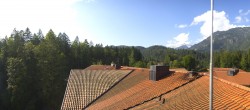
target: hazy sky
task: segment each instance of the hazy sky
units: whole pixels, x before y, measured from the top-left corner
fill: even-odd
[[[2,38],[10,35],[14,28],[18,30],[23,30],[27,27],[29,27],[32,33],[37,33],[39,28],[42,29],[44,36],[50,28],[57,34],[60,32],[64,32],[69,36],[72,42],[78,35],[81,41],[87,39],[96,43],[101,43],[105,45],[118,45],[141,46],[163,45],[170,47],[177,47],[183,44],[192,45],[206,38],[210,35],[210,0],[0,0],[0,37]],[[214,31],[221,31],[236,27],[249,26],[250,24],[250,0],[214,0],[215,17],[214,24]]]

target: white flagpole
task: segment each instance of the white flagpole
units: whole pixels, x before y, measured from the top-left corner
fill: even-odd
[[[209,85],[210,89],[209,87],[210,92],[208,93],[210,93],[209,96],[209,109],[212,110],[213,110],[213,7],[214,3],[213,5],[213,0],[211,0],[211,32],[210,47],[210,87]]]

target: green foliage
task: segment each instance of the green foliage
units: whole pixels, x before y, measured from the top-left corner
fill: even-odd
[[[135,67],[145,68],[146,66],[145,62],[141,61],[139,61],[135,63]]]
[[[7,62],[7,69],[8,81],[7,79],[8,85],[8,89],[11,95],[11,102],[10,102],[12,106],[11,107],[16,110],[20,110],[24,109],[25,106],[24,103],[27,102],[26,92],[28,92],[27,89],[28,89],[28,85],[26,85],[27,77],[26,72],[27,70],[23,60],[18,58],[9,58]]]
[[[226,67],[230,67],[232,65],[230,64],[231,62],[230,54],[227,52],[223,52],[219,55],[221,55],[220,58],[220,67],[224,67],[222,68]]]
[[[172,63],[171,67],[174,68],[180,68],[181,66],[181,65],[180,61],[174,60]]]
[[[164,61],[165,66],[166,65],[170,65],[170,59],[169,55],[166,55]]]
[[[67,82],[66,80],[68,77],[70,70],[75,68],[80,69],[86,68],[92,64],[100,64],[109,65],[112,61],[118,64],[128,66],[131,62],[132,66],[145,67],[145,63],[143,61],[141,53],[138,49],[131,47],[124,47],[104,46],[101,44],[94,45],[93,43],[86,40],[84,42],[80,42],[78,36],[71,44],[67,34],[63,33],[56,34],[51,30],[44,36],[40,29],[36,34],[32,35],[28,27],[23,31],[14,30],[10,37],[7,37],[0,41],[0,110],[5,110],[56,110],[60,109],[64,94]]]
[[[217,52],[215,53],[214,54],[214,66],[216,67],[220,67],[220,54],[221,53]]]
[[[187,55],[183,57],[183,65],[188,71],[192,71],[191,70],[195,69],[196,63],[195,65],[196,61],[195,63],[195,57],[194,59],[191,55]]]
[[[135,65],[138,61],[142,60],[142,56],[139,50],[133,47],[132,46],[131,51],[129,57],[129,66],[135,66]]]
[[[163,62],[166,54],[167,52],[167,51],[166,47],[162,46],[155,45],[157,46],[152,46],[148,48],[143,48],[139,47],[138,50],[139,48],[141,52],[144,57],[144,60],[147,61],[155,61],[156,63],[161,62]]]
[[[143,60],[146,64],[147,62],[147,67],[151,66],[149,65],[155,65],[159,64],[168,65],[171,67],[169,68],[182,68],[184,67],[182,63],[183,57],[187,55],[191,55],[194,59],[195,57],[195,65],[194,69],[196,69],[207,68],[208,66],[209,57],[207,56],[210,54],[203,52],[205,53],[197,52],[192,50],[180,49],[175,49],[169,48],[162,46],[154,46],[147,48],[137,47],[141,52],[143,56]]]
[[[248,70],[249,66],[248,59],[247,60],[248,56],[247,54],[243,54],[243,55],[240,62],[241,68],[244,70]]]
[[[0,43],[0,108],[1,110],[5,110],[9,108],[10,102],[10,97],[9,93],[7,89],[7,73],[6,69],[7,55],[7,43],[6,39],[3,39]]]
[[[230,51],[220,50],[222,51],[215,52],[214,56],[215,60],[214,58],[214,63],[215,67],[221,67],[230,68],[234,67],[242,69],[246,71],[250,71],[250,59],[249,54],[250,56],[250,50],[246,51]]]

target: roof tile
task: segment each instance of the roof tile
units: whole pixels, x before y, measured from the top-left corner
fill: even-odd
[[[61,110],[65,110],[69,109],[76,110],[80,110],[85,107],[97,98],[102,94],[104,93],[110,88],[132,71],[130,70],[94,70],[88,69],[90,70],[71,70],[64,98],[61,108]]]
[[[246,72],[242,70],[238,71],[240,72],[234,76],[229,76],[227,75],[228,71],[230,68],[214,68],[214,74],[213,72],[214,76],[215,76],[222,79],[235,83],[242,85],[250,85],[250,79],[249,81],[250,73],[248,72]]]
[[[159,96],[168,91],[170,91],[184,84],[190,82],[188,81],[192,80],[187,78],[188,75],[185,73],[175,73],[175,74],[165,78],[158,81],[152,81],[148,79],[149,71],[149,69],[139,70],[141,69],[137,69],[129,75],[123,80],[113,88],[101,97],[89,107],[86,109],[126,109],[135,105],[140,104]]]
[[[167,94],[162,96],[164,98],[168,100],[165,104],[164,109],[168,110],[173,109],[208,109],[209,99],[208,101],[209,92],[208,94],[209,86],[209,78],[208,76],[204,76],[192,82]],[[245,98],[244,96],[249,95],[250,95],[249,90],[250,92],[250,89],[243,89],[217,79],[214,79],[214,109],[249,109],[250,99]],[[137,106],[132,109],[137,109],[137,107],[143,107],[146,103],[151,103],[155,100],[151,100],[151,101]]]

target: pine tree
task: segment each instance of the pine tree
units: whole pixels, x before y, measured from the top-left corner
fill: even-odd
[[[27,102],[27,97],[25,96],[29,94],[25,93],[28,92],[28,86],[26,82],[27,81],[27,77],[26,72],[27,72],[26,67],[23,60],[19,58],[9,58],[7,62],[7,66],[8,78],[7,83],[8,81],[8,89],[11,95],[11,109],[16,110],[23,110],[25,106],[25,103],[23,102]]]
[[[248,58],[247,54],[243,54],[243,55],[240,62],[241,68],[241,69],[246,70],[248,70],[249,65],[247,59]]]
[[[166,55],[164,60],[164,64],[170,66],[170,59],[169,55]]]
[[[67,69],[68,63],[66,57],[66,55],[61,50],[59,46],[60,45],[58,40],[56,36],[52,30],[50,30],[46,35],[45,39],[36,49],[35,53],[38,60],[38,65],[39,89],[40,93],[39,94],[42,99],[42,101],[44,104],[43,109],[48,109],[48,110],[52,109],[52,110],[60,108],[60,104],[63,97],[64,92],[66,84],[65,80],[68,76],[69,72],[68,67]]]

